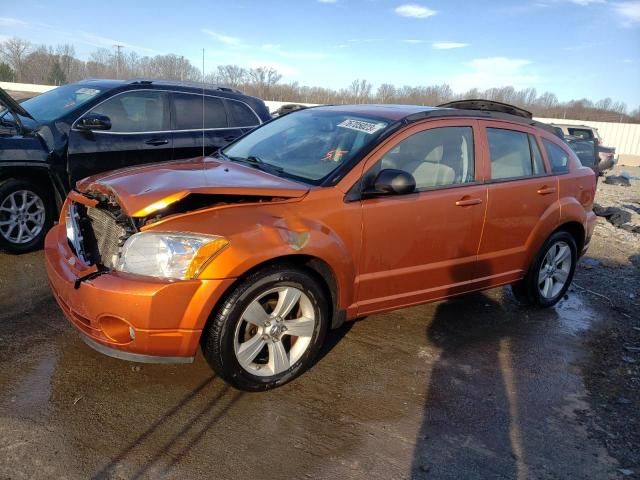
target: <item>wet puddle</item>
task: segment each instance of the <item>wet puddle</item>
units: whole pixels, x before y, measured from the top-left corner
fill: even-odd
[[[554,309],[558,315],[558,319],[562,328],[573,334],[577,334],[588,330],[594,321],[598,318],[598,314],[587,303],[582,296],[576,293],[573,293],[556,305]]]

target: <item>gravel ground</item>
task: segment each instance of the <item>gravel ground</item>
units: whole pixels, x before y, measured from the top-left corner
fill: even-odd
[[[640,419],[638,413],[640,406],[640,233],[631,233],[600,218],[596,230],[593,242],[576,275],[575,288],[582,291],[609,308],[611,312],[606,321],[591,330],[587,338],[589,357],[585,372],[585,384],[589,393],[589,399],[595,415],[585,420],[589,426],[590,434],[602,441],[611,455],[618,459],[622,468],[633,472],[633,478],[640,478]],[[614,186],[599,182],[596,200],[602,207],[618,207],[631,214],[632,223],[625,226],[640,226],[640,180],[631,179],[631,187]],[[624,171],[634,177],[640,177],[640,167],[618,167],[611,174],[618,175]]]

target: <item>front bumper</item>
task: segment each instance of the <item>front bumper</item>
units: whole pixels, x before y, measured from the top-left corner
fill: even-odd
[[[48,277],[54,297],[69,320],[83,335],[88,344],[102,353],[127,360],[147,362],[191,362],[196,352],[202,331],[211,312],[223,293],[232,283],[234,279],[172,281],[144,277],[118,272],[109,272],[78,282],[76,281],[92,271],[73,254],[68,245],[64,226],[56,225],[49,232],[45,241],[45,258]]]

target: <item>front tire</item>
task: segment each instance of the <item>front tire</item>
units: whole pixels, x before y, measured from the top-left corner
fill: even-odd
[[[550,236],[542,247],[524,279],[512,285],[512,291],[517,300],[526,305],[536,305],[542,307],[549,307],[554,305],[564,296],[572,281],[577,261],[577,248],[573,236],[567,232],[559,231]]]
[[[8,179],[0,184],[0,248],[13,253],[25,253],[41,247],[47,231],[52,223],[52,211],[48,196],[41,187],[27,180],[17,179]]]
[[[312,365],[320,349],[329,323],[327,302],[322,288],[312,275],[293,267],[277,265],[254,273],[238,284],[217,310],[205,329],[201,342],[204,356],[217,374],[236,388],[247,391],[262,391],[280,386],[296,378]]]

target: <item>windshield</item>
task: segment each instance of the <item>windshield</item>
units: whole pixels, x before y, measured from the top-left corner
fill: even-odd
[[[340,166],[352,159],[364,148],[373,142],[387,127],[388,123],[375,118],[370,118],[338,111],[315,109],[308,109],[292,113],[272,121],[257,129],[223,150],[223,154],[232,160],[249,161],[257,166],[272,167],[271,171],[293,177],[316,185]]]
[[[37,121],[50,121],[60,117],[75,109],[94,97],[102,91],[95,88],[84,87],[76,84],[72,84],[59,87],[27,100],[21,103],[25,110],[31,114]]]

